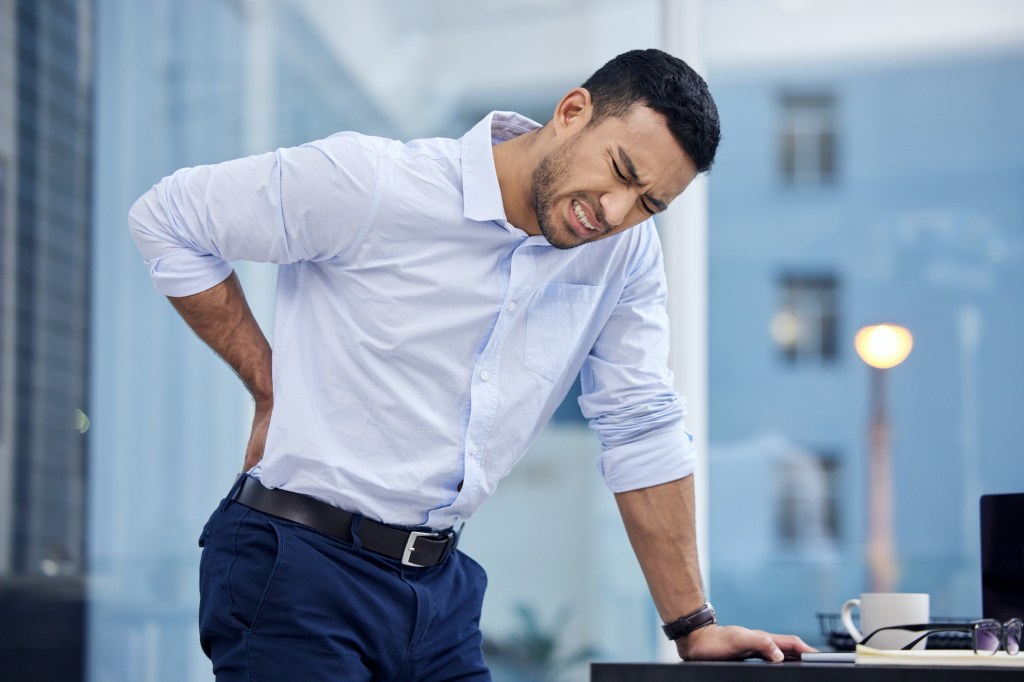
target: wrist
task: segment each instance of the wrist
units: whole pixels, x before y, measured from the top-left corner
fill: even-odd
[[[688,637],[693,633],[702,628],[717,624],[717,618],[714,610],[710,602],[705,602],[701,607],[693,611],[663,625],[663,630],[669,639],[677,642]]]
[[[706,653],[702,656],[701,650],[707,651],[709,646],[703,641],[710,637],[712,651],[714,648],[714,632],[723,627],[716,623],[705,626],[693,631],[690,635],[678,638],[674,642],[680,659],[685,660],[699,660],[708,658]]]
[[[266,390],[250,390],[250,395],[253,399],[256,412],[265,411],[271,409],[274,403],[274,398],[272,389],[268,387]]]

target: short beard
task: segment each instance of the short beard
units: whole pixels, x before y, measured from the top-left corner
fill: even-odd
[[[561,249],[570,249],[582,245],[586,241],[580,240],[570,233],[573,238],[570,242],[552,222],[552,210],[556,200],[555,188],[570,175],[573,157],[572,151],[576,143],[575,136],[545,156],[532,172],[530,198],[541,233],[552,246]]]

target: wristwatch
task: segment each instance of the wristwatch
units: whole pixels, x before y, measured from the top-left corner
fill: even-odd
[[[715,612],[710,603],[706,602],[703,606],[691,613],[681,617],[669,623],[663,625],[662,628],[669,640],[675,640],[689,635],[694,631],[705,626],[718,623]]]

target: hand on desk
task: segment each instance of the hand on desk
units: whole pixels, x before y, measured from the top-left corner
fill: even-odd
[[[755,657],[759,657],[772,662],[780,662],[786,659],[799,660],[801,653],[817,651],[796,636],[773,634],[758,630],[750,630],[742,627],[711,625],[694,631],[687,637],[681,637],[676,642],[680,657],[686,660],[734,660]]]

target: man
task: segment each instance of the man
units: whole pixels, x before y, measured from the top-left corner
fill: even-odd
[[[581,408],[602,441],[601,470],[616,499],[657,608],[683,659],[732,658],[754,655],[775,661],[810,649],[797,638],[719,626],[702,593],[694,536],[691,442],[667,364],[666,289],[660,249],[651,216],[661,211],[713,162],[720,135],[717,111],[704,80],[683,62],[655,49],[622,54],[562,98],[544,127],[517,115],[494,112],[459,140],[430,139],[404,143],[348,133],[275,153],[179,171],[157,184],[130,210],[131,229],[156,284],[196,333],[234,369],[256,401],[243,475],[202,531],[200,626],[202,643],[219,679],[487,679],[478,624],[486,577],[480,567],[455,547],[457,527],[488,497],[549,419],[579,373],[582,379]],[[280,263],[273,352],[254,320],[229,262],[237,258]]]

